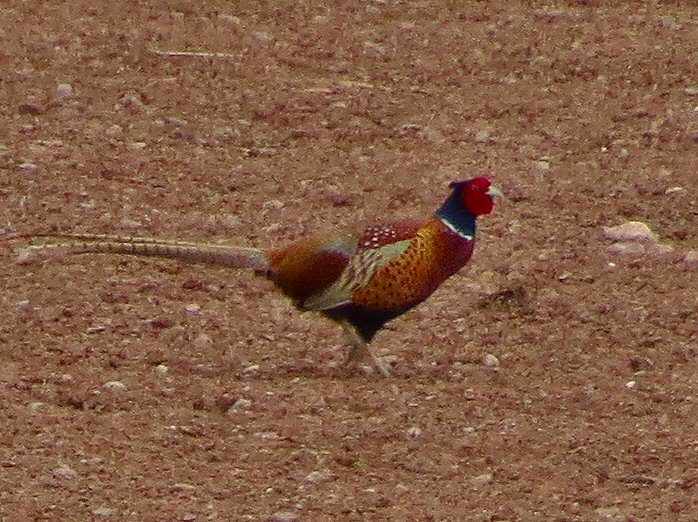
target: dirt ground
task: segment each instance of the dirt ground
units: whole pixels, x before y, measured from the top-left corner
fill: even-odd
[[[698,521],[698,7],[693,1],[415,2],[83,1],[28,2],[7,0],[0,14],[0,236],[48,231],[118,233],[263,246],[280,245],[327,226],[345,227],[406,215],[429,215],[447,193],[447,182],[485,172],[509,196],[480,222],[478,247],[471,263],[417,309],[392,322],[372,346],[395,373],[391,380],[345,373],[341,367],[347,351],[340,327],[316,315],[301,315],[267,282],[248,272],[150,259],[89,255],[25,265],[15,263],[20,241],[0,241],[2,323],[0,331],[0,519],[67,521],[393,520],[438,521]],[[657,234],[657,241],[614,246],[603,228],[641,220]]]

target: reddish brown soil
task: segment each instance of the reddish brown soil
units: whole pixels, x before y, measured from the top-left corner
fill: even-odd
[[[15,264],[17,241],[0,242],[3,317],[0,333],[0,520],[288,520],[695,521],[698,496],[698,269],[688,253],[698,249],[698,8],[694,2],[533,1],[514,8],[515,2],[303,2],[27,2],[8,0],[1,9],[0,234],[69,231],[125,233],[250,245],[280,245],[311,231],[415,213],[428,214],[443,199],[448,181],[485,171],[510,196],[480,223],[480,242],[471,264],[416,310],[395,321],[375,339],[374,350],[393,366],[394,379],[345,374],[340,366],[347,352],[340,328],[320,317],[300,314],[266,282],[247,273],[157,260],[93,255],[27,265]],[[610,253],[601,229],[629,219],[645,221],[673,251],[633,257]],[[210,58],[162,56],[152,50],[224,53]],[[482,364],[487,353],[497,357],[498,367]]]

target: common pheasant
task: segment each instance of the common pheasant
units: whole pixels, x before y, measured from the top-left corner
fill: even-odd
[[[195,242],[118,236],[75,234],[44,234],[23,237],[43,238],[46,242],[26,246],[17,262],[28,263],[49,254],[107,253],[165,257],[203,263],[253,269],[269,278],[303,311],[317,311],[341,324],[347,333],[352,346],[348,361],[348,365],[357,365],[368,355],[375,371],[387,377],[390,372],[369,349],[368,344],[385,323],[406,312],[424,300],[448,278],[465,265],[473,253],[477,217],[491,212],[495,197],[502,194],[485,176],[450,183],[451,193],[430,219],[423,221],[402,219],[368,227],[360,233],[326,233],[314,235],[280,248],[264,249]]]

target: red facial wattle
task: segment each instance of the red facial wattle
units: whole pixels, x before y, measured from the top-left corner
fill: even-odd
[[[488,192],[490,186],[490,182],[485,176],[472,178],[463,189],[463,197],[465,205],[473,215],[478,216],[488,214],[492,211],[494,204],[493,198]]]

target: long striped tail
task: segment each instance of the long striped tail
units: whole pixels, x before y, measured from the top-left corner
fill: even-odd
[[[28,236],[31,240],[40,240],[40,243],[28,245],[21,250],[17,262],[21,264],[29,264],[40,260],[74,254],[93,253],[103,253],[158,257],[183,260],[190,262],[242,268],[251,268],[258,272],[266,272],[269,268],[269,260],[265,251],[255,248],[206,243],[138,237],[84,234],[40,234]]]

